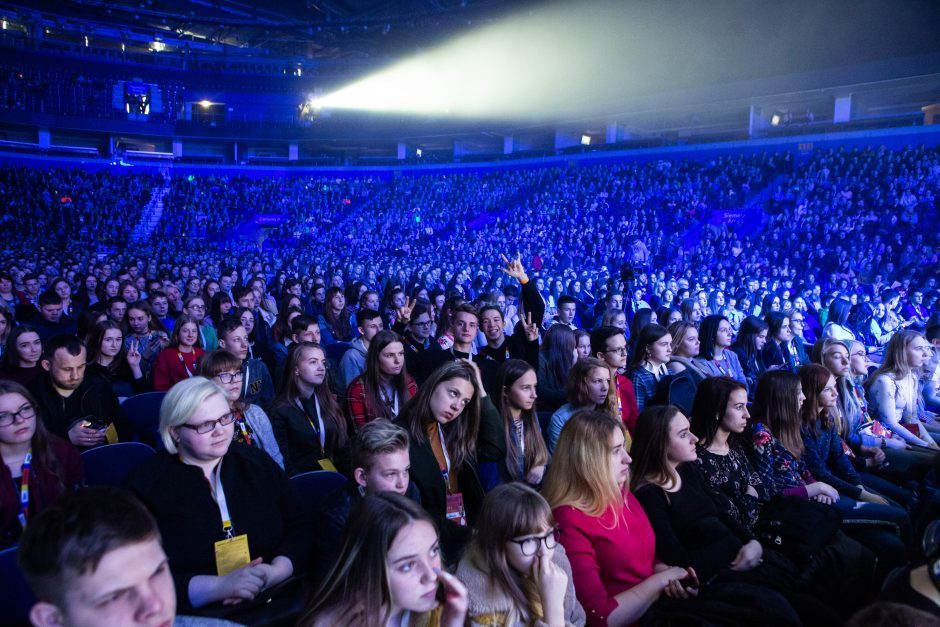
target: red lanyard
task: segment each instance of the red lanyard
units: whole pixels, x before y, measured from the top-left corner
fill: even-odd
[[[29,499],[29,482],[32,456],[30,448],[25,457],[22,467],[21,482],[19,490],[20,492],[20,506],[18,516],[21,526],[25,529],[28,517]]]

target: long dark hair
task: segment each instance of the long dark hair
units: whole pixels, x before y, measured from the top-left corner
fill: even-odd
[[[574,351],[576,347],[574,332],[564,324],[554,324],[549,328],[544,337],[541,351],[547,363],[546,371],[551,379],[553,384],[560,387],[567,379],[569,371],[575,362]]]
[[[714,353],[718,329],[722,321],[728,321],[726,316],[715,314],[705,317],[702,321],[699,329],[700,343],[700,350],[699,357],[706,360],[710,360],[714,359]]]
[[[781,444],[797,459],[801,458],[805,449],[800,432],[800,407],[797,399],[801,388],[800,380],[797,375],[785,370],[771,370],[762,374],[757,380],[752,413],[756,420],[762,423]]]
[[[520,415],[524,433],[523,445],[524,451],[524,458],[520,460],[522,452],[515,436],[515,427],[510,411],[508,395],[508,389],[527,373],[535,371],[531,365],[520,359],[509,359],[500,366],[496,375],[496,388],[494,392],[494,402],[502,417],[507,448],[506,465],[510,475],[515,480],[525,481],[527,471],[535,467],[546,464],[549,458],[548,450],[541,433],[540,427],[534,407],[528,410],[523,410]],[[519,470],[520,466],[524,469],[520,476]]]
[[[646,407],[638,418],[630,451],[632,461],[631,489],[635,491],[640,486],[650,483],[667,488],[675,484],[677,478],[668,465],[666,452],[668,447],[671,421],[681,412],[677,407],[670,405]]]
[[[19,365],[20,357],[16,347],[16,343],[21,336],[27,333],[38,333],[35,328],[29,325],[24,324],[13,328],[10,332],[7,337],[3,363],[5,372],[10,373],[14,372],[19,369]]]
[[[850,301],[837,297],[831,303],[828,310],[829,313],[827,321],[842,326],[847,326],[848,317],[851,307]]]
[[[354,507],[345,528],[339,557],[311,597],[298,625],[313,626],[321,614],[327,612],[332,613],[335,626],[384,627],[388,620],[392,602],[388,576],[388,553],[397,536],[404,527],[416,521],[424,521],[436,528],[432,519],[421,507],[406,497],[390,492],[364,496]]]
[[[365,397],[376,413],[376,418],[386,418],[393,421],[395,417],[380,395],[381,381],[379,358],[383,350],[393,343],[402,343],[402,339],[395,331],[384,330],[377,333],[370,342],[366,357],[362,379]],[[409,377],[406,366],[403,364],[401,372],[391,378],[390,382],[399,398],[399,407],[403,407],[411,399],[408,383]]]
[[[116,374],[122,369],[126,362],[126,351],[123,344],[124,334],[121,326],[109,319],[97,323],[90,331],[87,347],[88,352],[87,359],[88,363],[95,363],[101,350],[101,345],[104,339],[105,332],[109,330],[118,330],[121,334],[122,340],[121,349],[106,369],[111,373]]]
[[[828,408],[822,410],[819,406],[818,396],[825,387],[830,378],[836,378],[826,367],[816,364],[806,364],[799,369],[798,374],[803,392],[806,397],[800,412],[801,423],[816,433],[816,421],[818,417],[822,426],[826,431],[832,427],[834,419]]]
[[[334,337],[339,341],[349,341],[351,333],[349,314],[345,307],[337,315],[334,311],[331,304],[333,297],[337,294],[343,294],[342,288],[336,287],[332,287],[327,290],[325,303],[322,314]]]
[[[642,328],[636,338],[630,364],[634,368],[641,367],[646,358],[649,346],[661,339],[669,333],[667,329],[656,323],[650,323]]]
[[[480,425],[480,392],[477,388],[475,374],[471,366],[466,363],[458,361],[445,364],[436,370],[420,387],[417,394],[409,400],[400,417],[400,423],[408,429],[413,442],[419,446],[428,446],[427,426],[435,420],[431,410],[431,399],[438,386],[454,379],[462,379],[471,383],[474,389],[473,397],[458,416],[442,427],[447,449],[455,468],[460,467],[463,462],[472,460],[475,456]]]
[[[768,324],[759,318],[754,316],[746,316],[742,322],[736,339],[732,347],[744,355],[744,362],[756,364],[760,368],[761,360],[760,355],[756,347],[756,340],[759,334],[769,329]]]
[[[715,436],[727,409],[731,394],[737,390],[747,390],[745,385],[729,377],[710,377],[705,379],[699,384],[694,401],[690,419],[692,432],[700,439],[701,446],[707,448]]]
[[[320,345],[312,342],[300,342],[292,344],[289,348],[287,357],[284,363],[283,372],[277,394],[272,403],[272,409],[287,406],[294,406],[297,401],[302,399],[295,372],[306,350],[318,350],[323,354],[325,360],[325,353]],[[328,434],[332,440],[332,450],[344,447],[348,439],[348,432],[346,422],[342,412],[330,388],[330,376],[328,368],[323,382],[315,387],[314,392],[321,409]]]

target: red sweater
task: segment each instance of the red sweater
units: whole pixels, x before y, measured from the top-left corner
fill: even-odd
[[[590,516],[571,506],[562,506],[554,509],[553,514],[559,527],[561,543],[564,547],[572,567],[572,575],[578,600],[585,609],[588,626],[607,626],[608,617],[618,606],[615,596],[643,581],[654,573],[655,555],[655,538],[652,528],[642,507],[629,491],[626,495],[626,505],[618,516],[612,508],[599,517]],[[615,516],[617,524],[612,524]]]
[[[619,392],[621,413],[621,417],[624,424],[632,438],[635,428],[639,413],[634,387],[630,379],[621,374],[617,374],[616,379],[616,385]]]
[[[84,484],[85,478],[81,455],[73,445],[55,436],[49,436],[49,445],[58,467],[58,474],[53,474],[51,470],[35,461],[32,465],[29,486],[29,499],[28,522],[39,513],[47,508],[61,495],[72,492]],[[17,543],[22,529],[18,519],[20,495],[9,468],[0,462],[0,549],[5,549]]]
[[[195,375],[197,370],[196,363],[205,352],[202,348],[194,347],[192,353],[182,353],[174,347],[169,347],[160,351],[155,361],[152,374],[154,391],[161,392],[167,391],[176,383]]]

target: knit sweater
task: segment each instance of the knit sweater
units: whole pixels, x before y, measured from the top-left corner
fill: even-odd
[[[548,627],[548,623],[540,619],[531,623],[522,621],[512,599],[504,591],[493,586],[491,577],[478,568],[471,556],[467,555],[461,561],[455,574],[467,588],[469,597],[468,622],[473,627],[528,627],[532,625],[539,627]],[[563,570],[568,577],[568,583],[564,599],[565,625],[583,625],[586,619],[584,610],[576,598],[571,568],[563,546],[559,545],[553,551],[552,562]]]

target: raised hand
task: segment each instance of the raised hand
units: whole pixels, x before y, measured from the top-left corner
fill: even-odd
[[[501,269],[504,273],[518,280],[522,283],[529,281],[521,261],[521,253],[517,253],[516,259],[510,261],[505,255],[501,254],[501,257],[506,266]]]
[[[396,311],[397,321],[403,324],[409,324],[412,312],[417,302],[417,300],[408,299],[405,305],[400,308]]]
[[[534,341],[538,339],[539,335],[539,328],[532,320],[532,312],[527,312],[527,319],[523,323],[523,328],[528,341]]]

